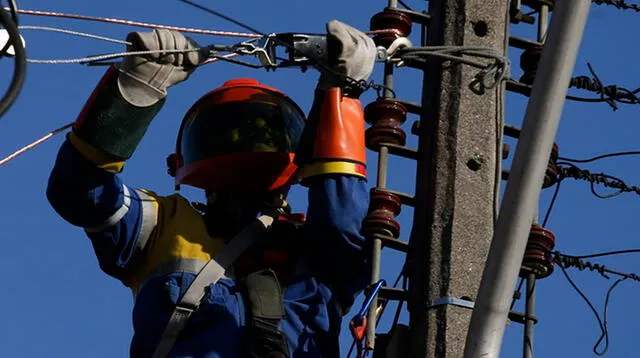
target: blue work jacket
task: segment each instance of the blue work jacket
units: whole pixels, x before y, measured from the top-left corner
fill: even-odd
[[[201,214],[184,198],[177,194],[162,196],[150,191],[127,187],[118,175],[95,164],[83,152],[86,148],[80,147],[67,138],[60,149],[48,183],[47,196],[52,206],[63,219],[83,229],[91,241],[101,269],[107,274],[119,280],[134,292],[135,302],[132,315],[134,332],[130,350],[132,357],[151,357],[175,306],[194,278],[200,263],[205,262],[224,246],[223,241],[208,234]],[[369,197],[365,179],[332,175],[315,177],[309,183],[307,217],[299,236],[310,250],[310,269],[297,275],[284,289],[285,318],[279,328],[285,335],[292,357],[339,357],[339,333],[343,314],[350,308],[356,295],[368,284],[369,262],[364,239],[360,232],[361,224],[368,208]],[[225,278],[207,288],[203,304],[191,318],[172,350],[170,357],[235,358],[241,356],[244,330],[247,318],[244,299],[234,278]],[[177,259],[196,262],[193,269],[172,269],[171,261]]]

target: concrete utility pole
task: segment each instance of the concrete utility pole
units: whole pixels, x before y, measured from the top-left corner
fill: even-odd
[[[461,298],[466,297],[474,300],[479,286],[497,215],[497,204],[500,180],[504,93],[504,87],[500,85],[480,95],[473,92],[469,87],[479,69],[428,57],[424,73],[424,84],[420,127],[418,173],[414,219],[410,242],[412,249],[409,257],[410,297],[411,357],[459,358],[463,356],[465,341],[472,311]],[[429,7],[431,22],[427,36],[427,46],[447,45],[488,47],[506,55],[509,2],[496,0],[430,0]]]

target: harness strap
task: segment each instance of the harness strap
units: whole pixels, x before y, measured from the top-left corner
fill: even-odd
[[[260,239],[273,222],[273,217],[266,215],[262,215],[255,221],[244,229],[231,240],[223,249],[204,265],[176,306],[164,331],[163,336],[153,355],[153,358],[163,358],[167,357],[179,335],[193,312],[199,308],[201,301],[205,294],[205,288],[214,283],[224,276],[226,269],[230,267],[237,258],[255,242]]]
[[[283,334],[279,330],[279,322],[285,317],[282,290],[274,271],[270,269],[265,269],[251,274],[246,277],[244,281],[248,296],[248,303],[250,310],[251,317],[250,317],[247,335],[248,339],[247,349],[248,357],[253,358],[285,358],[289,357],[289,353],[288,346]]]

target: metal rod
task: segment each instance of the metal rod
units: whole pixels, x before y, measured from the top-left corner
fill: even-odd
[[[532,317],[535,313],[535,293],[536,279],[535,274],[529,273],[526,279],[525,323],[523,353],[523,358],[533,358],[534,327],[536,323]]]
[[[365,345],[366,349],[371,350],[375,349],[375,339],[377,315],[378,297],[374,295],[367,317],[366,336],[366,341]],[[378,157],[377,188],[382,189],[386,189],[387,183],[387,172],[389,151],[387,147],[383,145],[379,149]],[[374,284],[379,280],[381,259],[382,241],[377,238],[373,238],[371,283]],[[383,81],[385,88],[383,92],[383,97],[388,98],[393,97],[393,64],[389,63],[385,63],[384,70],[384,77]],[[397,0],[389,0],[388,5],[389,8],[397,8]]]
[[[540,10],[538,14],[538,34],[537,38],[539,42],[544,43],[546,38],[548,26],[549,7],[546,5],[541,5]]]
[[[539,198],[545,172],[559,122],[591,4],[591,0],[558,1],[549,29],[549,33],[523,123],[522,132],[516,148],[510,176],[506,186],[502,209],[499,216],[481,282],[466,341],[464,358],[497,358],[499,355],[513,290],[523,258],[532,219]]]
[[[377,295],[374,295],[367,315],[366,336],[366,350],[373,350],[375,347],[375,332],[377,315],[378,299]],[[382,241],[374,237],[373,242],[372,268],[371,279],[371,283],[374,284],[379,280],[380,272]]]
[[[378,154],[377,182],[376,188],[381,189],[386,189],[387,185],[387,174],[388,164],[389,150],[387,146],[381,144]]]
[[[375,349],[375,340],[378,299],[377,295],[374,295],[367,315],[366,336],[366,349],[371,350]],[[388,158],[389,152],[387,146],[381,145],[378,155],[378,162],[377,181],[376,188],[381,189],[386,189],[387,185],[387,176]],[[382,246],[382,240],[378,238],[373,237],[372,258],[371,284],[378,282],[380,275],[381,254]]]
[[[393,85],[393,71],[394,65],[391,63],[385,63],[384,68],[384,90],[383,94],[384,98],[389,98],[393,97],[393,91],[392,93]]]
[[[398,6],[398,1],[396,0],[389,0],[388,3],[388,7],[394,9],[392,8],[397,8]]]

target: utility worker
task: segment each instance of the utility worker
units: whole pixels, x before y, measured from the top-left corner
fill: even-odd
[[[60,149],[48,183],[47,199],[64,220],[83,229],[92,243],[100,268],[132,290],[135,300],[132,317],[134,334],[130,348],[131,357],[339,357],[339,333],[341,322],[359,292],[367,285],[369,269],[365,241],[359,230],[368,207],[365,165],[364,120],[357,87],[345,75],[358,82],[371,76],[375,59],[375,44],[365,34],[334,19],[327,23],[329,69],[320,75],[308,121],[298,106],[282,92],[249,79],[232,80],[200,98],[185,115],[178,136],[176,150],[168,159],[169,170],[178,183],[204,189],[207,204],[196,205],[177,194],[166,196],[125,185],[118,175],[166,100],[168,88],[187,79],[204,58],[197,43],[177,32],[162,30],[129,33],[130,51],[155,50],[167,52],[127,57],[119,64],[108,69],[83,108],[73,128]],[[285,200],[289,186],[299,181],[308,188],[307,218],[292,213]]]

